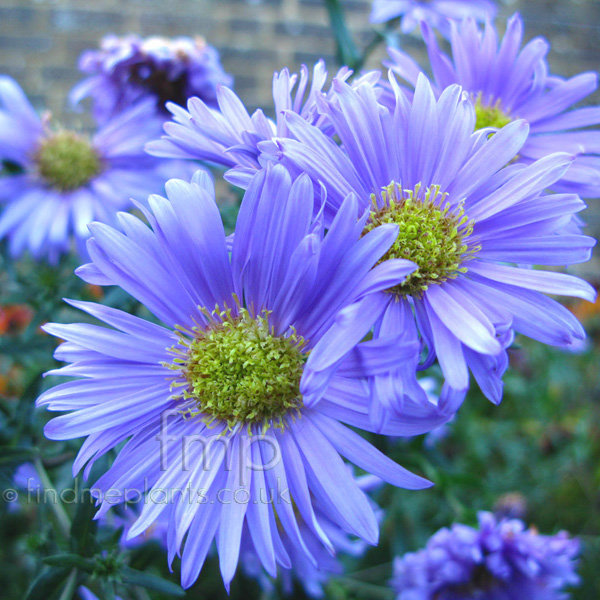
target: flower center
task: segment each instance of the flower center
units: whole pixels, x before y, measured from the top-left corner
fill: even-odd
[[[511,117],[502,109],[500,100],[497,100],[494,105],[484,103],[481,91],[477,96],[474,102],[476,115],[476,122],[475,129],[479,130],[483,128],[491,127],[500,129],[508,124],[512,121]]]
[[[74,190],[84,185],[101,172],[102,166],[100,157],[89,141],[70,131],[61,131],[50,136],[42,142],[36,154],[35,159],[40,175],[49,185],[62,191]]]
[[[185,72],[173,79],[167,69],[156,69],[147,65],[142,65],[133,70],[130,80],[144,88],[156,96],[156,100],[158,109],[165,113],[170,115],[164,104],[171,102],[185,107],[187,102],[188,74]]]
[[[445,203],[447,194],[440,192],[439,186],[432,186],[422,191],[420,183],[412,190],[402,190],[398,184],[393,182],[382,190],[381,195],[382,202],[378,202],[374,193],[371,197],[374,207],[365,229],[365,233],[382,224],[398,224],[400,233],[393,245],[380,261],[396,258],[407,259],[415,263],[417,268],[403,283],[388,290],[388,292],[403,296],[408,295],[419,296],[432,284],[439,284],[468,270],[462,265],[479,250],[479,246],[467,243],[467,238],[472,232],[474,223],[468,219],[461,207],[452,211],[449,203]]]
[[[283,427],[283,416],[302,407],[302,397],[300,393],[300,382],[307,355],[302,353],[306,341],[293,330],[289,336],[275,336],[268,323],[268,312],[254,319],[246,309],[241,308],[239,316],[233,317],[230,309],[222,311],[217,308],[213,313],[204,312],[211,320],[209,327],[194,327],[192,332],[182,332],[180,343],[186,349],[172,348],[177,358],[167,367],[182,371],[183,379],[172,385],[185,387],[185,391],[173,397],[180,400],[192,400],[191,406],[186,407],[185,414],[190,417],[202,415],[204,421],[209,424],[216,420],[226,422],[230,430],[238,423],[263,423],[266,429],[272,424]]]

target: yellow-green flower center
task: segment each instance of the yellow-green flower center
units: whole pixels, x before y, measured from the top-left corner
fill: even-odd
[[[230,430],[239,423],[283,426],[283,417],[292,411],[296,411],[302,407],[302,397],[300,393],[300,382],[307,355],[301,353],[306,341],[292,330],[288,336],[276,336],[268,325],[268,312],[253,318],[246,309],[240,309],[239,316],[233,317],[230,309],[222,310],[217,309],[210,315],[211,323],[208,327],[194,327],[192,332],[181,330],[181,340],[179,345],[171,350],[177,355],[169,368],[182,371],[183,379],[173,385],[182,387],[183,391],[173,397],[180,400],[193,400],[193,405],[185,408],[185,415],[191,417],[200,415],[207,424],[216,421],[225,422]]]
[[[447,194],[440,192],[439,186],[432,186],[423,190],[419,184],[412,190],[404,190],[394,182],[382,189],[380,202],[372,195],[373,209],[365,229],[365,233],[382,224],[398,224],[399,234],[393,245],[380,261],[397,258],[410,260],[417,265],[417,269],[409,275],[403,284],[390,288],[388,292],[403,296],[407,295],[420,296],[431,284],[439,284],[466,271],[465,262],[479,250],[479,246],[468,243],[467,238],[471,235],[474,223],[465,215],[462,207],[451,209],[450,203],[446,202]]]
[[[41,144],[36,154],[35,159],[39,174],[48,185],[62,191],[69,191],[81,187],[102,171],[102,162],[97,152],[88,140],[70,131],[60,131],[45,139]]]
[[[507,111],[504,111],[501,105],[501,101],[497,100],[493,105],[483,101],[483,96],[481,92],[476,97],[475,102],[476,122],[475,129],[478,130],[489,127],[497,128],[499,129],[509,124],[512,120]]]

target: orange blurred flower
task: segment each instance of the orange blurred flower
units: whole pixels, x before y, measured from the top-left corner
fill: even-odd
[[[27,305],[8,305],[0,307],[0,334],[15,334],[20,332],[28,326],[33,317],[33,312]]]

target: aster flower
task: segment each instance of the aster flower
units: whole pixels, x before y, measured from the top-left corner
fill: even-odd
[[[493,19],[496,12],[495,4],[490,0],[374,0],[370,19],[372,23],[382,23],[401,16],[401,30],[405,33],[413,31],[421,21],[429,23],[433,27],[437,28],[444,32],[448,31],[450,21],[456,20],[460,21],[468,17],[480,20]]]
[[[318,109],[316,98],[322,94],[327,78],[325,63],[321,60],[314,66],[311,82],[307,66],[303,64],[299,74],[291,74],[287,68],[273,75],[273,96],[276,120],[269,119],[260,108],[250,116],[242,102],[231,89],[221,86],[217,88],[218,110],[213,108],[201,98],[191,98],[187,104],[187,110],[172,103],[166,106],[173,115],[175,122],[165,122],[164,129],[167,135],[146,145],[149,153],[159,157],[187,158],[210,162],[228,168],[227,180],[245,189],[256,171],[265,164],[275,160],[270,154],[270,150],[277,150],[265,143],[276,137],[286,137],[291,134],[281,113],[286,110],[294,111],[303,119],[326,133],[331,132],[331,126]],[[368,82],[371,86],[378,82],[380,74],[373,71],[362,76],[353,85]],[[352,75],[352,71],[344,67],[336,73],[336,79],[345,81]]]
[[[563,532],[553,536],[540,535],[535,529],[527,529],[521,520],[497,520],[492,513],[483,512],[478,514],[479,528],[475,529],[461,524],[456,524],[450,529],[445,528],[434,534],[423,550],[396,559],[392,587],[398,592],[398,600],[499,600],[527,598],[531,600],[565,600],[571,596],[563,591],[565,587],[577,584],[580,580],[576,573],[579,542]]]
[[[0,177],[0,239],[7,237],[12,256],[18,256],[28,250],[34,258],[56,262],[60,255],[68,251],[74,237],[80,251],[85,251],[84,241],[89,235],[87,225],[92,221],[114,222],[116,211],[129,208],[131,198],[144,199],[149,193],[162,190],[165,179],[190,173],[189,165],[175,161],[161,161],[144,153],[144,144],[157,135],[161,125],[153,116],[152,106],[144,102],[106,123],[90,138],[70,130],[51,128],[48,118],[39,117],[16,82],[8,77],[0,77],[0,162],[5,168]]]
[[[600,106],[572,108],[597,89],[597,74],[592,72],[582,73],[569,79],[550,74],[546,56],[550,47],[548,42],[541,38],[535,38],[522,47],[523,35],[523,22],[518,14],[508,20],[506,33],[500,42],[493,24],[489,22],[480,30],[471,18],[459,25],[453,25],[451,38],[452,58],[445,54],[438,46],[434,32],[424,24],[422,28],[423,36],[428,48],[434,92],[438,98],[443,90],[451,84],[459,83],[475,103],[477,117],[476,128],[500,127],[518,119],[526,119],[530,128],[529,137],[520,150],[518,160],[526,165],[554,152],[563,151],[576,155],[575,160],[563,178],[553,186],[556,191],[578,194],[585,197],[597,197],[600,186],[600,131],[587,129],[600,123]],[[389,49],[392,62],[388,64],[394,72],[414,87],[422,69],[410,56],[398,50]]]
[[[458,85],[446,88],[437,101],[428,80],[420,75],[412,104],[390,77],[397,101],[393,112],[380,105],[370,86],[355,88],[334,80],[336,102],[322,103],[341,141],[341,147],[291,112],[287,114],[288,125],[297,139],[277,139],[283,163],[318,180],[327,189],[327,215],[333,219],[346,195],[353,192],[359,200],[359,212],[371,210],[365,233],[383,224],[398,223],[401,232],[384,259],[406,258],[419,266],[400,286],[391,286],[379,294],[388,307],[375,327],[375,337],[402,332],[423,343],[423,369],[437,357],[449,388],[462,394],[468,387],[470,368],[485,395],[499,403],[502,393],[501,377],[507,365],[506,350],[516,331],[543,342],[564,347],[585,336],[582,327],[569,311],[542,293],[560,294],[594,299],[594,288],[577,278],[561,273],[532,269],[534,265],[566,265],[588,260],[594,240],[585,236],[560,233],[562,226],[586,205],[573,194],[543,195],[543,191],[562,177],[573,160],[568,154],[552,154],[528,166],[519,164],[507,166],[520,151],[529,134],[526,122],[514,121],[490,137],[487,130],[474,133],[475,113],[471,102]],[[381,406],[372,406],[374,422],[383,423],[387,407],[399,409],[398,378],[374,378]]]
[[[339,576],[344,573],[344,566],[339,559],[339,554],[333,555],[324,547],[320,544],[311,543],[310,550],[316,561],[316,565],[308,558],[301,548],[292,543],[288,537],[283,540],[292,565],[292,569],[279,569],[278,574],[278,580],[285,595],[293,595],[295,582],[299,584],[308,596],[312,598],[325,598],[325,587],[332,577]],[[328,518],[326,513],[315,507],[315,513],[324,530],[329,538],[336,553],[342,553],[348,556],[359,556],[365,552],[366,544],[361,540],[352,539]],[[258,581],[262,589],[271,594],[275,588],[273,581],[265,573],[261,566],[260,560],[252,547],[241,553],[240,562],[243,572]],[[382,480],[369,476],[357,479],[357,483],[362,490],[366,492],[380,484]],[[300,529],[307,540],[314,539],[310,534],[305,524],[299,523]]]
[[[142,38],[135,35],[123,37],[108,35],[102,39],[100,50],[87,50],[80,56],[79,69],[89,76],[74,87],[70,94],[70,101],[75,105],[88,96],[92,98],[95,117],[102,121],[119,114],[141,100],[150,99],[155,103],[157,114],[163,118],[168,117],[164,104],[168,101],[183,105],[192,96],[198,97],[211,106],[216,106],[216,90],[218,85],[232,86],[233,78],[223,70],[217,50],[200,37],[193,38],[181,37],[172,39],[157,37]]]
[[[365,219],[357,221],[357,200],[350,195],[325,236],[320,222],[313,220],[314,190],[307,176],[292,180],[282,166],[257,173],[242,202],[230,256],[209,176],[200,171],[190,183],[172,179],[166,186],[168,199],[152,196],[144,213],[152,229],[130,214],[119,215],[124,234],[104,224],[92,224],[88,250],[93,262],[77,271],[89,283],[120,286],[147,307],[163,324],[159,325],[99,304],[69,301],[113,329],[86,324],[47,324],[44,330],[66,341],[56,351],[56,359],[73,363],[52,374],[84,378],[64,383],[41,395],[37,405],[71,413],[50,420],[44,432],[53,440],[87,436],[73,467],[75,473],[114,447],[124,444],[112,466],[94,485],[100,505],[99,518],[116,502],[114,495],[102,497],[107,490],[149,490],[141,515],[129,531],[129,538],[144,532],[162,513],[168,521],[169,560],[182,555],[182,583],[186,588],[196,580],[212,541],[216,539],[223,579],[227,587],[236,571],[242,540],[252,544],[268,574],[275,575],[277,563],[288,569],[292,563],[283,541],[286,537],[315,564],[311,544],[333,545],[313,507],[315,502],[339,528],[372,544],[377,541],[377,521],[368,500],[344,466],[340,453],[359,467],[395,485],[417,490],[430,484],[392,462],[341,422],[368,429],[369,374],[387,371],[399,358],[411,359],[416,349],[400,335],[360,343],[384,306],[376,291],[401,282],[415,266],[405,260],[392,261],[370,270],[397,236],[397,225],[388,225],[361,237]],[[454,406],[406,402],[402,415],[389,419],[385,432],[408,435],[425,432],[450,419]]]

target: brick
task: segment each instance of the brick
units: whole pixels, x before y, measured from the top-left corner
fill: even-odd
[[[266,62],[273,59],[274,54],[271,50],[247,48],[222,47],[220,50],[222,61],[235,60],[259,62]]]
[[[256,6],[260,7],[262,5],[273,5],[277,6],[282,4],[282,0],[219,0],[218,4],[244,4],[252,6]]]
[[[257,78],[252,75],[240,75],[235,77],[234,86],[235,91],[238,93],[248,90],[252,90],[256,89],[257,85]]]
[[[22,25],[30,23],[35,17],[36,12],[33,8],[25,7],[2,7],[0,10],[0,23],[15,24]]]
[[[335,65],[335,55],[332,53],[321,53],[298,51],[300,52],[294,52],[293,57],[294,62],[298,64],[305,64],[310,67],[315,63],[322,59],[329,65]]]
[[[41,37],[35,36],[29,37],[21,36],[17,37],[11,36],[0,36],[0,49],[8,51],[16,51],[25,53],[44,52],[51,49],[53,45],[52,38],[48,37]]]
[[[143,13],[140,18],[140,34],[145,36],[166,34],[175,35],[205,35],[211,31],[215,25],[214,19],[192,13],[188,14],[184,11],[176,13]]]
[[[107,12],[64,9],[57,9],[52,12],[51,21],[55,28],[59,31],[79,31],[83,29],[101,31],[111,28],[117,31],[121,31],[124,19],[122,14]]]
[[[327,25],[300,23],[293,21],[277,22],[275,29],[275,33],[283,35],[290,35],[294,37],[309,37],[328,38],[329,34],[329,26]]]
[[[367,13],[370,8],[370,3],[363,0],[343,0],[341,4],[344,9],[348,12],[363,12]],[[299,0],[300,5],[311,6],[324,6],[324,0]]]
[[[62,84],[65,83],[72,85],[82,77],[77,71],[70,67],[64,66],[52,66],[42,68],[42,74],[45,80]]]
[[[231,19],[229,23],[229,27],[233,32],[252,33],[258,32],[262,27],[262,23],[256,20],[242,19]]]

